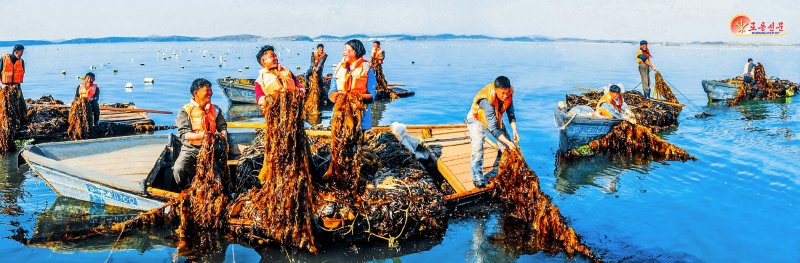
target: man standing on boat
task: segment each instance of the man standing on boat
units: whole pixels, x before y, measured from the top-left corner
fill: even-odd
[[[95,74],[91,72],[87,72],[84,78],[84,81],[79,84],[76,90],[75,97],[76,98],[84,99],[88,100],[90,107],[89,106],[90,113],[93,117],[93,121],[92,125],[97,126],[99,122],[100,111],[99,108],[99,93],[100,93],[98,85],[94,83],[95,79]]]
[[[1,74],[0,81],[0,89],[10,89],[6,92],[11,92],[13,97],[18,100],[18,108],[14,109],[19,117],[19,124],[24,124],[26,121],[27,111],[26,106],[21,88],[21,83],[23,83],[25,68],[24,60],[21,58],[24,52],[24,46],[20,44],[16,44],[13,48],[12,53],[4,55],[0,60],[0,70]]]
[[[343,99],[348,92],[359,94],[365,102],[369,102],[374,98],[376,90],[376,76],[373,70],[370,66],[370,62],[363,59],[366,52],[362,42],[356,39],[351,39],[345,43],[343,51],[343,59],[334,71],[333,77],[328,95],[330,101],[336,103],[338,99]],[[367,130],[371,129],[372,125],[371,107],[367,106],[361,120],[361,126],[363,130]]]
[[[651,55],[649,50],[647,41],[643,39],[640,43],[640,47],[636,53],[636,60],[638,64],[638,69],[640,74],[641,80],[641,84],[644,95],[646,98],[650,98],[650,78],[649,80],[650,69],[658,71],[656,67],[652,64],[651,59]]]
[[[196,170],[197,155],[199,152],[202,141],[206,133],[226,132],[227,124],[220,108],[210,102],[213,94],[211,87],[211,82],[203,78],[195,79],[190,88],[192,99],[180,109],[176,121],[179,136],[182,142],[181,149],[173,167],[173,176],[179,189],[185,189],[192,180]]]
[[[743,76],[743,80],[744,82],[752,85],[755,84],[754,74],[755,62],[754,64],[752,58],[749,58],[746,63],[744,67],[744,71],[742,75]]]
[[[625,101],[621,89],[618,85],[611,85],[597,103],[596,107],[596,111],[600,116],[609,118],[626,120],[634,124],[637,123],[635,116]]]
[[[373,48],[371,52],[371,58],[370,62],[375,74],[377,82],[377,90],[380,91],[385,92],[388,87],[388,83],[385,79],[385,76],[382,70],[382,66],[385,56],[385,51],[381,49],[381,45],[380,41],[373,41]]]
[[[307,71],[305,76],[307,80],[313,74],[317,74],[318,84],[321,88],[322,84],[322,75],[325,63],[328,56],[324,51],[324,45],[319,43],[316,47],[316,51],[311,53],[310,67]]]
[[[519,138],[516,121],[514,107],[512,98],[514,90],[508,78],[504,76],[499,76],[491,83],[482,88],[475,96],[472,101],[469,112],[466,119],[471,141],[471,149],[470,164],[472,172],[473,183],[480,188],[485,187],[488,183],[487,177],[494,176],[497,172],[497,168],[503,151],[507,149],[514,149],[517,147],[515,143],[511,141],[502,119],[503,114],[506,114],[514,136],[514,140],[518,142]],[[487,133],[492,135],[496,139],[499,150],[497,157],[493,165],[494,169],[487,175],[483,175],[483,153],[484,141],[487,137]]]
[[[259,71],[259,75],[255,82],[255,91],[256,101],[259,106],[263,108],[267,99],[270,99],[279,92],[285,90],[291,90],[298,89],[305,94],[305,88],[299,83],[291,71],[280,64],[274,49],[271,45],[264,45],[259,51],[256,56],[257,60],[262,67]],[[269,97],[265,95],[270,95]]]

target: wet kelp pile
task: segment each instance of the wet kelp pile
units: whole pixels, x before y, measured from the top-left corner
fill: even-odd
[[[654,100],[645,98],[639,91],[625,91],[623,95],[624,100],[629,106],[639,124],[658,130],[673,127],[678,125],[678,119],[679,115],[682,110],[681,106],[668,104]],[[578,105],[585,105],[594,109],[598,100],[603,96],[602,92],[594,91],[580,94],[567,94],[566,99],[567,107],[571,108]]]
[[[592,153],[599,153],[611,157],[616,160],[632,160],[636,163],[642,163],[648,161],[659,161],[664,160],[679,161],[696,160],[698,159],[684,150],[662,139],[651,131],[651,129],[642,125],[633,124],[627,121],[623,121],[612,129],[609,133],[600,138],[590,142],[587,146]],[[582,149],[573,149],[567,153],[567,157],[572,157],[586,155],[580,152]]]
[[[69,111],[68,120],[69,125],[67,133],[70,140],[74,140],[89,139],[92,134],[92,127],[94,122],[90,104],[88,100],[80,98],[76,98],[72,103]]]
[[[769,100],[791,96],[793,96],[798,90],[798,84],[787,80],[783,80],[775,78],[768,78],[766,74],[764,66],[759,62],[754,68],[753,72],[754,76],[755,84],[745,83],[741,77],[734,78],[721,81],[736,85],[739,87],[736,97],[732,101],[728,103],[728,106],[733,106],[745,100],[753,100],[760,99]]]
[[[304,113],[306,117],[310,123],[315,124],[319,123],[320,113],[321,104],[323,103],[323,92],[317,72],[316,71],[309,74],[308,79],[305,100]]]
[[[361,164],[361,160],[359,154],[363,140],[363,131],[361,127],[361,119],[366,108],[359,94],[347,93],[339,97],[334,105],[334,114],[331,121],[331,158],[329,167],[324,176],[324,178],[334,184],[336,188],[357,190]]]
[[[63,102],[50,96],[43,96],[37,100],[27,99],[26,103],[30,106],[27,113],[29,121],[26,129],[17,132],[17,138],[28,138],[32,139],[38,143],[44,142],[61,141],[70,140],[69,130],[70,126],[69,124],[70,112],[69,108],[65,108]],[[174,126],[156,126],[152,120],[143,120],[134,122],[126,121],[101,121],[87,133],[85,129],[79,129],[82,133],[80,138],[98,138],[139,134],[174,128]],[[101,107],[127,108],[134,106],[132,103],[115,103],[111,104],[102,104]],[[92,123],[88,120],[94,116],[88,114],[85,121],[81,120],[80,123],[87,124]],[[88,111],[88,103],[80,108]],[[82,116],[81,113],[75,116]]]
[[[654,90],[655,94],[664,100],[668,102],[675,103],[679,103],[677,98],[666,81],[663,78],[660,72],[656,71],[655,78],[655,83]]]
[[[589,247],[582,243],[579,235],[567,224],[567,220],[562,216],[557,206],[554,205],[549,197],[541,191],[538,177],[525,162],[519,150],[508,150],[503,153],[498,168],[498,172],[495,183],[498,187],[499,198],[508,206],[508,212],[506,218],[502,219],[502,225],[504,237],[497,240],[517,251],[525,253],[534,253],[540,251],[552,254],[563,252],[570,258],[580,255],[594,261],[599,261]]]
[[[299,92],[282,92],[274,99],[268,99],[265,108],[265,117],[266,127],[263,131],[263,161],[258,178],[261,186],[247,191],[234,201],[229,208],[229,219],[235,223],[233,230],[239,237],[260,245],[272,241],[308,250],[313,253],[317,251],[314,238],[311,220],[315,192],[311,180],[308,149],[305,131],[303,127],[303,98]]]
[[[15,140],[17,138],[17,132],[27,123],[27,112],[24,111],[25,107],[25,103],[22,99],[21,91],[18,85],[9,85],[0,90],[0,152],[7,152],[16,150]]]

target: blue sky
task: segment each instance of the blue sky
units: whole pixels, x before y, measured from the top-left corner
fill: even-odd
[[[0,9],[5,24],[0,40],[35,39],[55,40],[83,37],[168,35],[213,36],[233,34],[252,34],[271,37],[293,35],[342,35],[358,33],[373,34],[480,34],[496,36],[523,36],[576,37],[594,39],[609,39],[665,41],[725,41],[781,43],[800,43],[800,6],[800,1],[784,0],[762,1],[701,1],[697,0],[629,1],[616,0],[594,1],[464,1],[444,0],[364,1],[356,0],[234,1],[105,0],[70,1],[32,0],[3,0]],[[782,37],[734,37],[728,29],[729,20],[738,13],[748,14],[755,21],[783,21],[787,35]]]

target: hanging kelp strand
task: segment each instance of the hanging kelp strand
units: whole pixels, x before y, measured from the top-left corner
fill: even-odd
[[[665,141],[655,134],[647,127],[624,121],[615,127],[607,134],[597,140],[591,141],[588,145],[593,152],[605,154],[612,157],[619,158],[641,160],[675,160],[684,162],[688,160],[696,160],[697,158],[691,155],[683,149]]]
[[[91,106],[87,99],[77,98],[72,103],[69,113],[68,120],[69,125],[67,133],[70,140],[75,140],[88,139],[92,137],[92,132],[93,116],[91,112]]]
[[[495,183],[498,187],[500,199],[509,206],[508,217],[505,221],[509,224],[504,227],[505,237],[504,241],[522,251],[529,253],[534,253],[540,251],[553,254],[563,252],[570,258],[580,254],[591,260],[599,261],[588,246],[582,243],[579,235],[568,225],[566,220],[560,213],[558,207],[553,204],[548,196],[541,191],[538,177],[525,162],[519,150],[508,150],[503,152],[498,168],[497,179]]]
[[[667,83],[663,78],[660,72],[656,71],[655,78],[655,85],[654,89],[655,93],[662,97],[665,101],[673,103],[679,103],[678,99],[672,91],[670,87]]]
[[[11,84],[0,90],[0,152],[7,152],[16,150],[15,139],[16,132],[21,128],[21,126],[25,121],[26,112],[22,112],[21,109],[24,108],[24,101],[20,100],[21,92],[17,89],[19,89],[18,85]]]
[[[304,110],[306,118],[311,124],[318,124],[320,112],[319,107],[320,109],[321,88],[319,84],[320,83],[317,72],[315,71],[308,76],[308,84],[306,92],[305,101],[305,105]]]
[[[280,92],[275,98],[267,98],[265,105],[265,117],[266,127],[263,132],[264,161],[259,176],[261,187],[250,190],[236,199],[229,209],[231,222],[238,222],[233,228],[238,235],[259,245],[266,240],[307,250],[316,253],[311,221],[314,189],[311,182],[308,147],[303,122],[303,99],[300,92],[293,91]]]
[[[353,189],[358,184],[361,162],[359,154],[363,139],[363,131],[361,127],[361,117],[363,116],[366,105],[362,102],[362,98],[358,94],[348,93],[339,97],[334,106],[334,114],[331,121],[332,140],[331,147],[331,160],[329,168],[325,175],[326,179],[330,179],[339,189]]]

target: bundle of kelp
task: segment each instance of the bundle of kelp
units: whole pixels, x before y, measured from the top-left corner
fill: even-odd
[[[305,105],[304,111],[306,118],[308,122],[314,124],[318,124],[321,113],[320,112],[320,105],[322,102],[323,95],[322,94],[322,90],[320,86],[320,81],[317,72],[312,72],[308,78],[308,85],[306,90]]]
[[[25,102],[21,100],[21,92],[18,85],[7,85],[6,87],[0,90],[0,152],[7,152],[16,150],[15,140],[16,138],[16,134],[26,122],[26,116],[27,112],[22,111],[25,107]]]
[[[266,242],[276,242],[280,244],[305,249],[312,253],[316,252],[311,220],[315,191],[311,181],[308,147],[303,122],[303,99],[300,92],[286,91],[278,94],[276,99],[268,101],[265,107],[265,126],[263,139],[264,159],[258,178],[262,186],[240,195],[229,208],[229,216],[235,233],[239,237],[259,245]]]
[[[331,182],[338,189],[350,189],[358,192],[358,183],[361,164],[361,160],[359,156],[363,140],[363,131],[361,127],[361,119],[366,108],[359,94],[347,93],[340,96],[334,105],[334,114],[331,121],[331,160],[328,170],[325,174],[325,179]]]
[[[698,159],[685,151],[685,150],[663,140],[655,134],[647,127],[624,121],[613,128],[609,133],[598,139],[590,142],[587,147],[594,153],[600,153],[612,157],[616,160],[632,160],[636,163],[641,163],[650,161],[675,160],[684,162],[688,160],[694,160]],[[568,156],[586,155],[580,153],[579,150],[571,150]]]
[[[90,103],[87,99],[77,98],[72,102],[69,114],[68,121],[69,125],[67,133],[70,140],[79,140],[92,138],[92,130],[94,121]]]
[[[238,163],[236,171],[237,185],[235,189],[235,194],[239,194],[244,193],[254,188],[261,188],[262,185],[259,178],[259,175],[264,163],[264,147],[265,129],[254,129],[254,140],[242,150]]]
[[[535,253],[541,251],[552,254],[563,252],[570,258],[580,254],[593,261],[599,261],[589,247],[582,243],[580,237],[561,214],[557,206],[553,204],[548,196],[541,191],[538,177],[525,162],[519,150],[508,150],[503,153],[499,166],[495,184],[498,188],[500,199],[507,205],[509,210],[506,217],[503,221],[504,239],[496,239],[505,245],[514,247],[516,251],[522,251],[526,253]]]
[[[46,105],[64,105],[63,102],[48,95],[37,100],[27,99],[26,103],[33,106],[29,107],[27,113],[29,121],[28,128],[29,134],[23,135],[31,138],[38,142],[55,141],[65,140],[67,138],[65,134],[69,126],[67,121],[68,117],[68,110],[65,108],[50,107]]]
[[[639,124],[650,127],[657,130],[673,127],[678,124],[678,116],[682,110],[681,106],[668,104],[654,100],[649,99],[645,97],[638,91],[625,91],[623,95],[624,100],[629,106]],[[603,96],[602,92],[594,91],[580,94],[567,94],[566,99],[567,107],[571,108],[578,105],[586,105],[592,108],[597,107],[597,101]]]
[[[753,69],[753,79],[756,81],[754,85],[744,83],[740,77],[730,79],[721,81],[740,86],[736,96],[732,101],[728,103],[728,106],[733,106],[745,100],[760,99],[772,100],[776,98],[789,97],[793,96],[798,90],[798,84],[787,80],[783,80],[775,78],[767,78],[764,66],[759,62]]]
[[[678,99],[672,91],[670,87],[667,83],[663,78],[660,72],[657,71],[655,75],[655,82],[654,91],[657,95],[662,97],[665,101],[673,103],[679,103]]]

